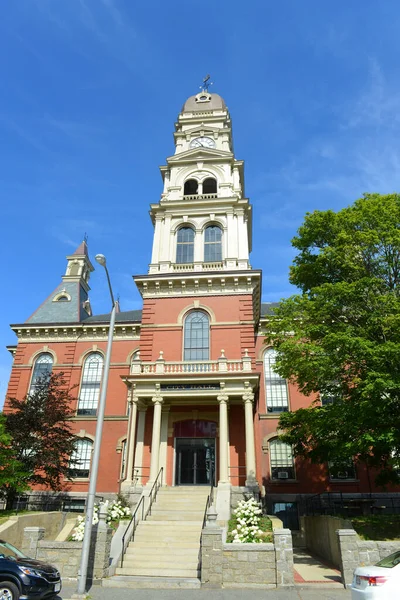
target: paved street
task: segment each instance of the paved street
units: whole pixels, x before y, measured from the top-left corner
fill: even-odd
[[[131,598],[134,600],[186,600],[190,594],[191,600],[350,600],[350,591],[342,589],[327,589],[322,587],[308,588],[297,588],[290,590],[233,589],[217,590],[156,590],[150,589],[142,590],[118,588],[103,588],[99,586],[94,586],[89,590],[90,600],[109,600],[111,595],[112,600],[125,600]],[[70,599],[75,590],[75,587],[64,586],[60,597],[64,600]]]

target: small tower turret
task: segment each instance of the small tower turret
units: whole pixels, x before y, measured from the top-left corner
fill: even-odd
[[[89,258],[86,240],[84,240],[78,247],[73,254],[67,256],[67,266],[65,274],[62,278],[62,281],[31,316],[27,319],[26,323],[55,323],[80,322],[84,320],[92,314],[88,293],[90,289],[89,284],[90,273],[94,270]]]

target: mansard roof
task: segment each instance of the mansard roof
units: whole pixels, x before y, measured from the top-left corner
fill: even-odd
[[[140,322],[142,317],[142,310],[131,310],[129,311],[122,311],[116,313],[116,322]],[[84,323],[97,323],[106,322],[106,323],[110,321],[110,313],[105,313],[107,314],[93,315],[85,319]]]
[[[261,317],[263,317],[268,316],[273,314],[273,310],[279,305],[279,302],[267,302],[261,304]]]
[[[123,311],[116,314],[116,322],[141,322],[142,314],[142,310],[132,310],[130,311]],[[273,309],[280,303],[276,302],[261,303],[261,317],[267,316],[273,314]],[[85,319],[85,323],[109,322],[110,318],[110,313],[105,313],[107,314],[94,315]]]

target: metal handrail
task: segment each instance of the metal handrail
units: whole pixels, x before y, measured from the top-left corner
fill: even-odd
[[[136,507],[122,538],[121,569],[123,565],[124,556],[128,545],[134,538],[135,532],[140,519],[136,520],[136,516],[138,512],[140,507],[142,508],[142,520],[144,520],[144,497],[142,496],[139,502]],[[130,528],[132,524],[132,530],[129,535],[127,534]],[[125,539],[127,535],[128,535],[128,538],[125,545]]]
[[[156,478],[150,491],[149,498],[150,500],[148,509],[146,513],[145,518],[146,519],[148,515],[151,515],[151,510],[153,502],[155,502],[158,490],[162,486],[163,472],[163,468],[162,466]],[[154,492],[154,499],[153,496],[153,490]]]
[[[156,498],[158,490],[162,485],[163,473],[163,468],[162,466],[155,480],[148,496],[150,500],[148,510],[144,512],[145,503],[144,501],[146,497],[142,496],[135,509],[122,538],[121,569],[122,567],[125,553],[129,543],[134,540],[135,532],[140,520],[144,521],[151,512],[152,505]],[[141,506],[141,519],[137,519],[137,515]],[[132,526],[132,530],[130,531],[131,526]],[[152,496],[154,491],[154,497]]]
[[[202,533],[206,523],[207,519],[207,515],[208,509],[212,506],[214,499],[214,487],[215,483],[214,478],[214,474],[212,470],[211,471],[211,481],[210,492],[208,496],[207,497],[205,509],[203,519],[200,536],[200,545],[198,557],[198,568],[200,571],[201,565],[201,547]]]

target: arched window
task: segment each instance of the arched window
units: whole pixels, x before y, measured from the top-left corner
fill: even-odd
[[[60,302],[67,302],[69,300],[67,296],[63,295],[63,296],[58,297],[57,301]]]
[[[93,352],[86,357],[82,376],[80,393],[79,397],[77,415],[96,415],[103,367],[103,356],[97,352]]]
[[[295,479],[294,460],[291,446],[277,439],[270,440],[270,458],[271,480],[278,480]]]
[[[177,246],[176,263],[181,264],[192,263],[194,259],[194,240],[195,234],[194,230],[190,227],[181,227],[177,233]]]
[[[220,227],[215,225],[211,225],[205,229],[204,246],[204,262],[222,262],[222,231]]]
[[[39,386],[39,384],[45,380],[50,377],[52,371],[53,361],[53,356],[49,353],[42,353],[36,358],[29,392],[30,394],[34,393]]]
[[[198,192],[198,181],[194,179],[188,179],[184,184],[184,195],[196,195]]]
[[[209,360],[209,317],[205,312],[196,310],[189,313],[184,322],[184,361],[195,360]]]
[[[70,458],[69,469],[69,477],[74,478],[89,478],[93,442],[88,439],[84,438],[82,439],[78,439],[75,444],[75,449]]]
[[[288,394],[287,383],[285,379],[281,378],[279,374],[275,371],[274,367],[276,360],[276,351],[271,348],[265,352],[264,359],[265,386],[266,394],[266,403],[268,412],[283,412],[288,410]]]
[[[206,178],[203,182],[203,194],[216,194],[217,192],[217,182],[215,178],[209,177],[211,178]]]

